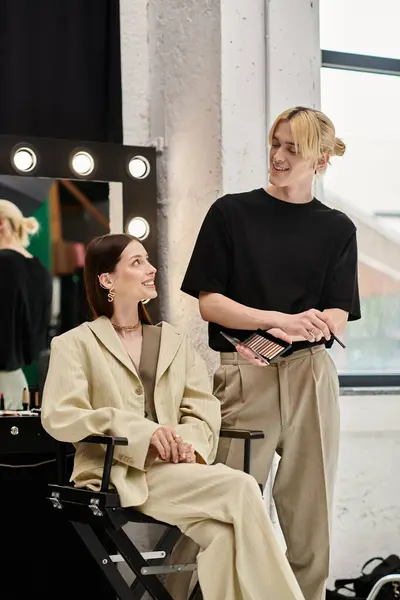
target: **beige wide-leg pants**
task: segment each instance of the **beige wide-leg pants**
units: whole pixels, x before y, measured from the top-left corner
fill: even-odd
[[[22,410],[22,400],[24,388],[28,389],[28,384],[22,369],[19,369],[14,371],[0,371],[0,394],[3,394],[5,407],[6,410]]]
[[[156,519],[178,526],[182,531],[199,545],[201,550],[198,556],[198,575],[204,600],[304,600],[294,575],[279,544],[255,479],[249,475],[220,464],[212,466],[196,464],[173,464],[157,463],[146,473],[150,497],[144,504],[136,508]]]
[[[221,365],[214,377],[214,393],[221,401],[223,427],[264,430],[265,439],[252,442],[252,474],[259,484],[265,485],[276,450],[281,457],[273,489],[274,499],[287,546],[287,557],[306,600],[323,600],[325,592],[325,582],[328,576],[329,566],[331,512],[338,454],[339,429],[339,386],[335,365],[323,346],[300,351],[265,368],[253,366],[235,353],[221,353]],[[243,469],[243,441],[221,439],[217,460],[237,469]],[[192,562],[196,552],[192,542],[182,537],[174,550],[171,562]],[[179,600],[187,599],[189,580],[179,582],[175,576],[169,576],[167,583],[173,597]]]

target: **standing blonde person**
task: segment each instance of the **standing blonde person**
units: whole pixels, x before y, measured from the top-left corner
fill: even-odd
[[[212,205],[202,225],[182,286],[183,291],[199,299],[199,307],[203,319],[209,322],[209,346],[220,353],[221,365],[215,374],[214,393],[221,401],[223,426],[264,430],[265,440],[254,444],[252,472],[259,484],[265,484],[276,451],[281,457],[273,491],[281,526],[287,543],[287,556],[306,600],[322,600],[329,568],[332,503],[339,445],[339,388],[336,368],[326,349],[334,343],[331,333],[341,335],[348,321],[361,318],[357,278],[357,252],[356,227],[344,213],[326,206],[313,196],[313,176],[324,172],[332,156],[343,156],[345,144],[336,137],[334,125],[324,113],[310,108],[297,107],[287,110],[277,117],[270,131],[270,181],[267,187],[222,197]],[[293,343],[292,350],[267,368],[239,345],[235,348],[220,334],[221,330],[241,340],[259,328],[265,330],[276,328],[284,331]],[[235,468],[242,468],[242,449],[237,441],[222,440],[217,459]]]

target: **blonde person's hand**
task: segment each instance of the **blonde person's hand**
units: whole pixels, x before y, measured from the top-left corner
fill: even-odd
[[[254,355],[254,354],[250,349],[245,346],[241,345],[237,345],[236,348],[237,352],[251,364],[255,366],[262,367],[268,366],[268,363],[263,361]],[[286,342],[291,343],[291,338],[282,330],[278,328],[272,328],[267,332],[277,338],[281,339]]]
[[[160,426],[153,434],[150,440],[149,452],[153,452],[156,451],[161,459],[167,462],[179,462],[179,452],[178,447],[182,442],[182,440],[173,427],[167,426]]]
[[[279,313],[278,322],[279,327],[289,335],[294,337],[299,336],[310,342],[319,342],[323,337],[327,340],[331,338],[329,329],[331,324],[328,316],[324,316],[322,312],[316,309],[310,309],[310,310],[297,314],[291,315],[283,313]]]

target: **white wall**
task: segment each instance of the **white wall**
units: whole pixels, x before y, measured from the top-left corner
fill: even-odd
[[[163,282],[161,297],[164,317],[192,334],[204,351],[206,347],[205,327],[199,316],[197,302],[180,292],[180,286],[200,224],[208,208],[221,192],[222,183],[221,168],[220,37],[220,17],[219,2],[199,2],[195,0],[153,0],[150,4],[150,24],[151,70],[152,74],[151,127],[153,135],[161,135],[165,138],[166,148],[159,161],[159,178],[160,272]]]
[[[391,395],[349,396],[341,396],[341,442],[336,493],[333,538],[331,579],[358,575],[362,564],[374,556],[386,556],[391,553],[400,554],[400,395]]]

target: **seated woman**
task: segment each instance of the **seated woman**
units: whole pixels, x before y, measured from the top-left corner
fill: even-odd
[[[187,337],[165,322],[153,327],[141,300],[156,297],[155,278],[156,270],[150,263],[144,248],[138,239],[120,233],[96,238],[88,245],[85,268],[85,281],[89,304],[96,319],[53,339],[49,368],[43,396],[42,419],[45,430],[57,440],[75,443],[92,433],[128,437],[129,445],[116,450],[111,480],[119,495],[122,507],[133,507],[154,518],[177,526],[203,548],[198,558],[198,576],[205,600],[304,600],[290,567],[277,541],[256,481],[250,476],[221,464],[211,465],[216,453],[220,423],[220,403],[211,393],[205,364],[193,349]],[[99,445],[77,444],[73,477],[76,486],[99,490],[105,453]]]

